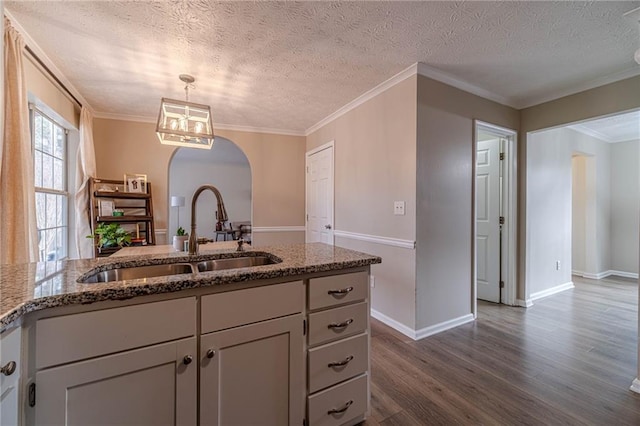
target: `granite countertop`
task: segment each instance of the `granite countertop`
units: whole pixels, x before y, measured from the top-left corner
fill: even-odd
[[[187,289],[254,280],[277,278],[302,274],[345,269],[381,263],[380,257],[320,243],[283,245],[245,249],[249,256],[266,253],[281,259],[281,263],[253,267],[140,279],[93,284],[77,283],[78,279],[90,271],[116,268],[180,262],[195,262],[216,257],[236,257],[238,252],[227,250],[211,250],[189,258],[183,251],[160,256],[156,254],[121,257],[9,265],[0,265],[0,331],[22,316],[30,312],[60,306],[91,303],[100,301],[124,299],[139,296],[173,292]]]

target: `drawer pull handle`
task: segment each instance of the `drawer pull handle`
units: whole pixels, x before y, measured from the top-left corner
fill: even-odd
[[[346,288],[338,290],[328,290],[327,294],[328,293],[330,295],[345,295],[349,293],[354,290],[354,287],[351,286]]]
[[[354,359],[354,355],[350,355],[342,361],[338,362],[332,362],[328,364],[328,367],[331,368],[337,367],[341,367],[346,365]]]
[[[215,356],[215,350],[211,349],[208,349],[206,353],[207,358],[211,359],[212,358]]]
[[[349,400],[345,405],[343,408],[337,409],[332,409],[328,411],[328,415],[340,414],[345,412],[353,403],[353,400]]]
[[[11,361],[1,368],[0,369],[0,373],[4,374],[5,376],[9,376],[13,374],[16,370],[17,365],[15,361]]]
[[[183,359],[183,363],[184,365],[188,365],[193,361],[193,357],[190,355],[185,355]]]
[[[331,329],[341,329],[345,328],[355,321],[351,318],[341,323],[332,323],[328,325],[328,328]]]

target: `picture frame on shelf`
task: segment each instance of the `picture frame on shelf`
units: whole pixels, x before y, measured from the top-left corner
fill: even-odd
[[[147,187],[146,189],[147,179],[147,174],[130,174],[128,173],[124,175],[124,180],[125,192],[134,193],[147,193]]]
[[[115,202],[114,200],[104,199],[105,200],[102,199],[98,200],[98,204],[99,216],[112,216],[115,208]]]

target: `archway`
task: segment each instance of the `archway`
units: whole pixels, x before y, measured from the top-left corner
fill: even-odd
[[[168,207],[172,196],[185,197],[184,207],[169,207],[168,222],[168,241],[174,235],[179,226],[189,232],[191,219],[191,200],[196,188],[206,184],[214,185],[222,195],[229,220],[225,225],[228,227],[239,222],[251,223],[252,215],[252,185],[250,164],[244,152],[234,143],[226,138],[216,137],[212,150],[204,150],[188,148],[178,148],[169,163],[168,184]],[[215,239],[216,211],[216,201],[214,195],[207,191],[200,196],[196,207],[197,227],[197,236]]]

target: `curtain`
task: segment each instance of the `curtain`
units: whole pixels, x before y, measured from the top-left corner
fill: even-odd
[[[33,262],[38,260],[38,242],[36,222],[34,176],[30,134],[28,101],[22,61],[24,42],[20,34],[14,29],[9,20],[4,18],[4,129],[0,151],[0,264]]]
[[[83,106],[81,111],[80,122],[80,140],[77,154],[76,177],[75,209],[76,227],[76,240],[79,258],[92,258],[94,255],[93,240],[85,237],[92,233],[91,228],[91,222],[89,206],[90,202],[89,183],[90,178],[96,176],[96,165],[93,138],[93,131],[92,124],[93,118],[91,113],[87,107]]]

